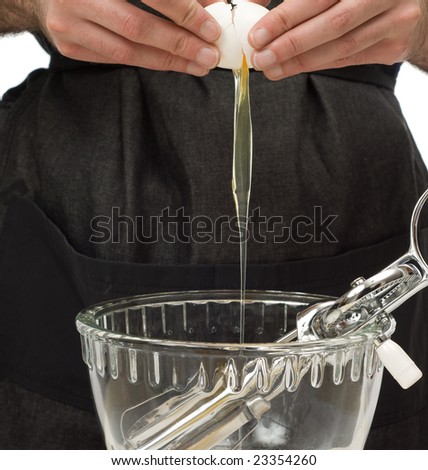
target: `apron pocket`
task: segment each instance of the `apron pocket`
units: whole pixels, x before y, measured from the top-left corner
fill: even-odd
[[[9,204],[0,241],[0,373],[32,391],[84,409],[92,409],[92,401],[87,371],[81,356],[79,335],[75,327],[75,317],[80,310],[101,301],[139,294],[172,291],[239,288],[239,265],[181,265],[169,266],[114,262],[87,257],[75,251],[64,235],[33,202],[21,197],[15,199]],[[334,295],[341,295],[349,289],[349,282],[361,275],[368,277],[389,264],[407,249],[407,236],[388,240],[382,243],[332,257],[289,262],[281,264],[248,266],[248,289],[293,291]],[[428,305],[427,295],[422,291],[400,307],[395,316],[398,324],[394,339],[402,345],[421,368],[425,369],[428,354],[424,327],[424,305]],[[427,393],[424,379],[405,392],[385,373],[381,396],[375,422],[382,424],[419,409],[425,404]]]

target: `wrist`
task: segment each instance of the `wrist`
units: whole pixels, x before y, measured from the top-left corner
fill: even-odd
[[[17,33],[27,31],[33,32],[42,30],[43,6],[45,0],[4,0],[0,6],[0,33]]]

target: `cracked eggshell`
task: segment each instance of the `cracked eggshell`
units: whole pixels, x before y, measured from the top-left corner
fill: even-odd
[[[239,69],[242,64],[242,54],[245,53],[246,59],[249,67],[252,67],[251,60],[251,56],[253,49],[248,42],[248,35],[253,26],[264,16],[270,11],[257,3],[245,2],[240,3],[233,8],[228,4],[222,1],[207,6],[206,9],[217,21],[221,27],[221,36],[215,43],[220,52],[220,60],[218,67],[229,69]]]

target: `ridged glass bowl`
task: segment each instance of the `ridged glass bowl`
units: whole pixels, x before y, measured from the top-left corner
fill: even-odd
[[[339,338],[307,342],[275,343],[286,332],[295,327],[297,312],[316,302],[325,301],[326,297],[307,294],[261,291],[246,292],[245,343],[239,345],[240,327],[240,291],[194,291],[138,296],[100,304],[80,312],[76,321],[81,337],[83,358],[88,367],[94,399],[108,449],[331,449],[335,448],[362,449],[371,424],[380,389],[383,367],[377,356],[374,341],[381,335],[391,335],[395,327],[394,319],[381,323],[373,322],[356,334]]]

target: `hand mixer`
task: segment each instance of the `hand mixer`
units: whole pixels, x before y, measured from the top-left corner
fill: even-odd
[[[230,364],[225,367],[212,390],[205,392],[198,383],[200,378],[194,377],[191,382],[195,383],[186,392],[177,396],[176,392],[169,390],[157,398],[159,405],[147,412],[149,403],[145,402],[124,412],[123,417],[138,416],[131,428],[121,430],[124,438],[132,448],[145,449],[210,449],[239,429],[243,432],[240,442],[253,430],[261,418],[270,408],[270,401],[284,390],[284,382],[280,378],[284,369],[284,361],[278,361],[272,369],[269,386],[263,395],[257,388],[257,369],[261,364],[255,359],[246,365],[247,375],[240,389],[237,393],[227,383],[234,375],[229,372]],[[353,282],[349,291],[336,300],[315,304],[297,314],[297,327],[276,342],[283,343],[295,340],[306,341],[325,339],[349,335],[363,328],[371,322],[390,322],[389,314],[413,295],[428,285],[428,266],[420,252],[417,233],[418,223],[421,211],[428,198],[428,189],[418,201],[413,211],[410,227],[410,246],[407,252],[384,269],[368,279],[360,278]],[[403,388],[408,388],[422,376],[421,372],[403,350],[387,336],[375,339],[375,345],[381,361]]]
[[[346,293],[336,300],[313,305],[298,314],[296,318],[297,328],[280,338],[279,342],[286,342],[296,339],[303,341],[331,338],[355,332],[364,325],[375,318],[381,319],[383,314],[389,314],[415,294],[428,285],[428,266],[423,257],[419,247],[417,230],[421,211],[428,198],[428,189],[419,199],[413,211],[410,226],[410,245],[408,251],[384,269],[368,279],[361,277],[351,283],[351,289]],[[421,378],[422,374],[413,362],[401,348],[389,338],[379,338],[376,342],[377,352],[384,365],[403,388],[408,388]]]

